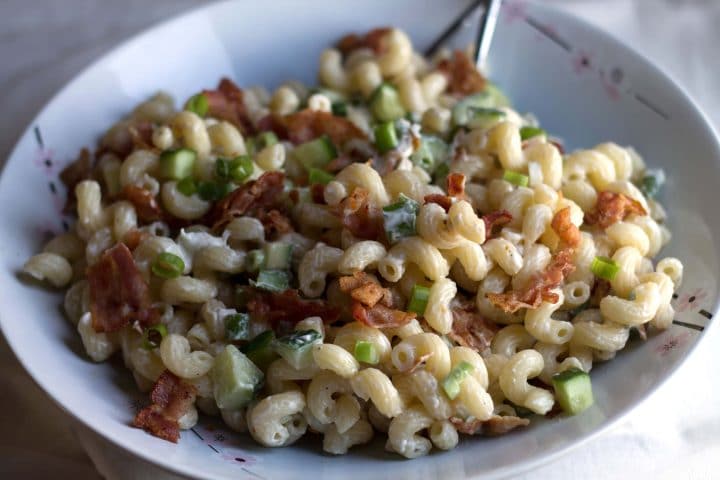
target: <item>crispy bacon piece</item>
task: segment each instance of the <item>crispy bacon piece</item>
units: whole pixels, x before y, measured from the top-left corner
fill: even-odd
[[[573,248],[565,248],[558,251],[544,271],[534,275],[523,290],[500,293],[488,293],[487,298],[496,306],[509,313],[513,313],[522,308],[538,308],[543,301],[554,303],[558,301],[558,295],[552,290],[560,286],[564,278],[576,269],[571,260],[574,252]]]
[[[385,298],[385,289],[376,283],[368,283],[353,290],[350,293],[352,299],[368,307],[372,307]]]
[[[441,194],[429,194],[424,197],[424,203],[434,203],[440,205],[447,213],[452,205],[452,200],[449,196]]]
[[[284,185],[284,173],[274,171],[265,173],[256,180],[247,183],[235,190],[213,206],[206,218],[206,223],[210,225],[215,229],[221,229],[235,217],[247,215],[259,218],[271,210],[282,210],[281,202]]]
[[[208,111],[210,116],[230,122],[234,125],[244,134],[253,133],[254,128],[245,108],[243,97],[243,91],[231,80],[227,78],[222,78],[216,90],[204,90],[203,93],[206,97],[208,101]]]
[[[77,184],[84,180],[92,178],[93,168],[93,162],[90,152],[87,148],[83,148],[77,158],[69,164],[60,172],[59,177],[67,189],[67,197],[65,205],[63,209],[64,213],[70,213],[74,212],[76,202],[75,193],[75,188]]]
[[[294,229],[290,218],[280,211],[273,209],[266,213],[264,212],[258,217],[265,229],[265,234],[267,238],[275,237],[275,234],[280,235],[294,231]]]
[[[197,391],[193,385],[186,383],[170,372],[166,370],[158,379],[151,392],[151,404],[138,412],[133,421],[134,426],[141,428],[162,439],[176,443],[179,438],[179,428],[178,421],[193,405]]]
[[[510,222],[513,218],[511,213],[506,210],[498,210],[482,216],[482,220],[485,222],[486,234],[486,238],[492,238],[493,234],[493,230],[497,227],[500,227]]]
[[[144,240],[149,236],[149,233],[136,229],[132,229],[127,232],[123,237],[122,242],[127,246],[130,251],[134,250]]]
[[[392,308],[392,296],[389,290],[381,286],[377,280],[364,272],[356,272],[351,276],[344,276],[339,278],[338,283],[341,291],[350,295],[352,299],[367,307],[373,307],[380,301],[387,307]]]
[[[491,341],[498,329],[493,323],[486,320],[478,313],[474,302],[468,301],[455,301],[451,306],[453,317],[452,331],[447,336],[452,340],[462,346],[469,347],[479,352],[482,352],[489,348]]]
[[[383,37],[392,30],[390,27],[384,27],[371,30],[364,35],[350,34],[341,38],[336,47],[345,55],[359,48],[370,48],[376,54],[382,54],[385,48],[382,41]]]
[[[359,302],[354,302],[352,309],[352,315],[355,320],[368,326],[376,328],[391,328],[403,326],[415,318],[416,314],[411,312],[407,312],[390,308],[380,303],[378,303],[371,307],[366,307]]]
[[[346,198],[335,208],[334,213],[341,218],[343,226],[349,230],[354,236],[362,239],[382,241],[385,237],[383,216],[381,209],[370,204],[368,191],[362,188],[356,187],[350,195]]]
[[[449,196],[459,198],[463,198],[464,194],[466,178],[464,174],[460,173],[450,173],[447,177],[447,191]]]
[[[448,80],[448,91],[453,94],[460,96],[464,96],[481,91],[485,88],[486,80],[476,68],[467,55],[460,50],[455,50],[451,58],[442,60],[438,65],[438,70],[446,76]]]
[[[552,228],[564,244],[570,247],[575,247],[581,242],[581,234],[579,228],[571,222],[571,207],[568,206],[557,212],[552,219],[551,224]]]
[[[307,317],[320,316],[325,323],[333,323],[339,318],[340,310],[321,300],[307,300],[300,297],[297,290],[292,289],[279,293],[265,292],[253,289],[247,304],[248,311],[253,315],[263,319],[267,319],[272,325],[282,322],[293,325]]]
[[[643,215],[648,215],[643,207],[638,201],[620,193],[616,193],[608,191],[602,191],[598,196],[597,202],[593,210],[585,215],[585,223],[592,225],[597,224],[600,228],[604,229],[617,222],[623,220],[628,216],[632,214]]]
[[[90,295],[90,307],[93,329],[97,332],[114,332],[137,320],[143,327],[156,323],[156,313],[151,307],[151,300],[148,286],[134,262],[133,256],[127,246],[123,243],[119,243],[107,250],[97,262],[88,268],[87,273]]]
[[[121,197],[132,203],[136,211],[139,220],[145,224],[160,220],[163,216],[163,212],[155,197],[150,191],[132,184],[127,184],[121,192]]]
[[[450,421],[459,433],[471,435],[478,435],[495,436],[505,434],[519,427],[524,427],[530,424],[529,419],[512,416],[503,416],[493,415],[489,420],[483,421],[477,419],[469,420],[464,420],[458,417],[451,417]]]
[[[355,138],[360,139],[366,139],[365,133],[354,124],[345,118],[336,116],[329,112],[305,109],[299,112],[275,118],[274,121],[286,132],[285,136],[294,144],[304,143],[320,137],[327,134],[335,146],[341,146],[347,141]]]
[[[310,190],[311,196],[314,203],[321,204],[325,204],[324,196],[325,186],[322,184],[317,183],[310,186]]]
[[[354,272],[352,276],[345,276],[339,277],[338,281],[341,292],[342,291],[345,293],[350,293],[353,289],[359,288],[368,283],[377,283],[371,276],[366,273],[362,271]]]

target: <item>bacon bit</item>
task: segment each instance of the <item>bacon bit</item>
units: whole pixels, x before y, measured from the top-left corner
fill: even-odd
[[[460,173],[450,173],[447,177],[447,191],[449,196],[459,198],[464,198],[464,194],[466,178],[464,174]]]
[[[187,413],[194,403],[197,391],[193,385],[186,383],[167,370],[160,375],[151,392],[151,400],[152,404],[142,410],[135,416],[133,423],[134,427],[142,428],[157,437],[176,443],[179,438],[179,429],[178,420]]]
[[[90,306],[93,329],[97,332],[114,332],[137,320],[142,326],[153,325],[157,320],[157,312],[151,308],[151,303],[149,289],[134,261],[132,254],[124,243],[119,243],[107,250],[96,263],[88,268],[87,273],[90,290]]]
[[[385,49],[385,46],[382,40],[384,36],[390,32],[393,29],[389,27],[384,27],[371,30],[362,36],[355,34],[350,34],[343,37],[340,40],[337,44],[337,48],[341,51],[344,56],[355,50],[361,48],[368,48],[378,55],[383,53]]]
[[[553,139],[552,139],[548,141],[550,143],[556,147],[561,155],[565,154],[565,150],[563,145],[560,141]]]
[[[264,227],[266,238],[270,239],[278,235],[293,232],[294,228],[290,218],[278,210],[273,209],[266,213],[262,212],[258,217]]]
[[[324,196],[325,186],[322,184],[313,184],[310,188],[310,192],[314,203],[321,204],[325,204]]]
[[[63,210],[64,213],[73,213],[76,205],[75,190],[76,185],[82,181],[92,178],[93,168],[93,162],[88,148],[83,148],[77,158],[73,162],[69,164],[60,172],[59,177],[62,182],[66,187],[67,191],[67,198]]]
[[[127,246],[129,250],[133,251],[139,244],[149,236],[149,233],[136,229],[132,229],[127,232],[123,237],[122,242]]]
[[[493,323],[488,321],[480,315],[473,301],[455,301],[451,308],[453,319],[452,330],[447,336],[452,340],[462,346],[469,347],[479,352],[482,352],[489,348],[493,337],[497,333],[498,329]]]
[[[452,200],[449,196],[441,194],[429,194],[424,197],[424,204],[433,203],[440,205],[447,213],[452,205]]]
[[[154,145],[152,141],[153,129],[153,124],[147,121],[143,121],[132,124],[127,128],[132,142],[133,150],[137,149],[141,149],[155,151],[159,151]]]
[[[575,247],[581,242],[581,234],[579,228],[571,222],[571,207],[568,206],[557,212],[554,216],[551,222],[551,227],[565,244],[570,247]]]
[[[449,419],[458,432],[470,435],[478,435],[495,436],[505,434],[519,427],[526,427],[530,422],[528,419],[515,416],[503,416],[493,415],[489,420],[483,421],[477,419],[469,420],[464,420],[458,417],[452,417]]]
[[[334,214],[340,217],[343,225],[346,228],[356,237],[361,239],[382,241],[385,237],[383,216],[381,209],[370,204],[369,197],[369,193],[364,188],[356,187],[350,195],[346,198],[333,210]]]
[[[482,219],[485,223],[486,233],[486,238],[491,238],[495,235],[493,231],[496,227],[500,227],[512,221],[513,218],[511,213],[506,210],[498,210],[482,216]]]
[[[486,80],[476,68],[467,55],[460,50],[455,50],[451,59],[444,59],[438,65],[438,70],[446,76],[448,80],[448,91],[453,94],[460,96],[464,96],[481,91],[485,88]]]
[[[648,215],[643,207],[638,201],[620,193],[616,193],[608,191],[602,191],[598,196],[597,202],[593,210],[585,215],[585,222],[590,225],[597,224],[602,230],[617,222],[623,220],[629,215],[633,214],[642,215]]]
[[[145,224],[160,220],[163,216],[163,212],[154,195],[149,190],[130,184],[125,186],[121,192],[121,197],[132,203],[136,211],[139,220]]]
[[[352,299],[368,307],[374,307],[377,303],[386,298],[385,289],[376,283],[368,283],[353,290],[350,294]]]
[[[292,289],[279,293],[264,292],[254,289],[247,304],[248,311],[254,316],[267,320],[272,324],[278,324],[282,322],[293,325],[307,317],[320,316],[325,323],[332,323],[338,320],[340,312],[338,308],[331,306],[326,302],[321,300],[306,300],[300,297],[297,290]]]
[[[284,173],[275,171],[265,173],[256,180],[248,182],[235,190],[213,206],[206,218],[206,223],[216,230],[221,228],[237,216],[249,215],[259,218],[272,209],[282,210],[281,202],[284,185]]]
[[[230,122],[235,126],[244,134],[253,133],[254,129],[251,121],[246,111],[243,96],[243,91],[231,80],[227,78],[222,78],[216,90],[204,90],[202,93],[207,97],[209,110],[208,111],[209,116]]]
[[[326,135],[330,138],[334,145],[339,147],[349,140],[354,139],[367,139],[365,133],[354,124],[345,118],[336,116],[329,112],[305,109],[299,112],[280,117],[276,116],[274,120],[286,131],[287,138],[294,144],[304,143]]]
[[[359,288],[368,283],[378,283],[371,277],[366,273],[362,271],[357,271],[351,276],[345,276],[339,277],[338,282],[340,290],[345,293],[350,293],[353,289]]]
[[[595,307],[599,307],[600,301],[610,293],[611,285],[609,281],[602,279],[596,279],[594,285],[592,289],[591,294],[589,301],[589,305]]]
[[[400,327],[406,324],[416,318],[416,314],[411,312],[407,312],[390,308],[380,303],[378,303],[371,307],[365,307],[359,302],[354,302],[352,309],[353,318],[357,321],[371,327],[378,328],[391,328]]]
[[[524,290],[501,293],[488,293],[487,298],[496,306],[509,313],[513,313],[522,308],[538,308],[543,301],[554,303],[558,301],[558,295],[552,290],[560,286],[564,278],[576,269],[571,259],[575,250],[571,248],[565,248],[558,251],[544,271],[534,275],[527,285]]]

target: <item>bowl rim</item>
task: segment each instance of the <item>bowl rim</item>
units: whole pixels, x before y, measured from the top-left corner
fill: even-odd
[[[709,332],[715,333],[718,328],[711,319],[686,354],[656,383],[649,388],[645,396],[619,410],[609,419],[594,429],[575,438],[569,443],[529,456],[525,459],[511,465],[502,466],[483,475],[494,478],[501,478],[514,474],[520,474],[550,463],[562,455],[583,445],[615,427],[631,413],[640,407],[674,376],[692,355],[696,355],[699,345],[706,345]],[[536,0],[523,0],[534,8],[554,16],[563,22],[577,25],[603,38],[615,49],[621,50],[634,60],[642,63],[654,76],[666,80],[669,86],[700,120],[705,133],[714,145],[716,151],[720,153],[720,134],[714,127],[708,116],[697,104],[682,85],[670,74],[633,46],[622,41],[614,34],[594,24],[575,14]],[[4,174],[7,166],[17,154],[22,140],[29,133],[39,117],[73,86],[84,78],[101,63],[109,61],[131,45],[153,35],[172,23],[218,8],[225,4],[236,3],[237,0],[219,0],[213,2],[192,7],[153,24],[130,36],[86,65],[67,82],[40,107],[27,126],[17,138],[0,173],[0,188],[6,179]],[[170,473],[197,478],[207,478],[200,469],[186,465],[176,465],[132,444],[112,437],[99,426],[86,421],[80,414],[72,411],[53,395],[53,389],[43,384],[34,373],[23,358],[17,354],[19,349],[4,332],[11,327],[0,314],[0,329],[14,356],[32,380],[56,405],[73,419],[117,448]],[[710,311],[715,315],[720,309],[720,297]]]

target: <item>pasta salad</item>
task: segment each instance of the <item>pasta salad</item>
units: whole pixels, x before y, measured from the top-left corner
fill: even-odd
[[[594,363],[611,360],[635,332],[640,338],[669,326],[673,319],[672,295],[681,282],[683,265],[676,257],[653,260],[670,238],[662,206],[654,199],[663,182],[662,172],[649,170],[635,150],[608,143],[569,153],[530,116],[515,112],[502,92],[476,69],[468,53],[457,50],[427,60],[415,52],[406,33],[394,28],[379,28],[362,35],[348,35],[321,54],[316,87],[290,80],[271,93],[261,87],[241,88],[225,77],[215,89],[198,91],[178,111],[168,94],[157,93],[108,130],[93,153],[86,149],[60,175],[68,190],[66,209],[77,214],[77,222],[24,264],[25,273],[65,290],[64,308],[92,361],[101,362],[119,354],[150,402],[131,423],[172,443],[198,421],[198,412],[221,417],[229,427],[270,448],[291,445],[308,432],[321,436],[323,451],[340,455],[381,433],[387,435],[387,449],[409,459],[457,446],[460,435],[499,435],[529,424],[533,417],[580,413],[594,403],[589,373]]]

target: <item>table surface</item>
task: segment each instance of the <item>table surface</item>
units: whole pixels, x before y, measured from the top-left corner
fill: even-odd
[[[89,63],[129,36],[164,18],[202,4],[201,0],[3,0],[0,5],[0,91],[4,92],[0,104],[5,114],[0,117],[0,167],[9,153],[16,139],[44,103],[62,86]],[[720,478],[720,384],[710,365],[720,365],[719,333],[710,331],[711,338],[693,354],[684,367],[626,420],[560,459],[518,478],[589,479],[600,478],[705,479]],[[0,336],[0,375],[6,386],[0,400],[0,478],[67,478],[82,479],[113,478],[174,478],[126,456],[123,452],[100,443],[97,437],[75,425],[26,375]],[[720,91],[716,82],[720,75],[720,57],[715,49],[720,40],[720,0],[545,0],[593,22],[641,51],[685,87],[716,125],[720,127]]]

